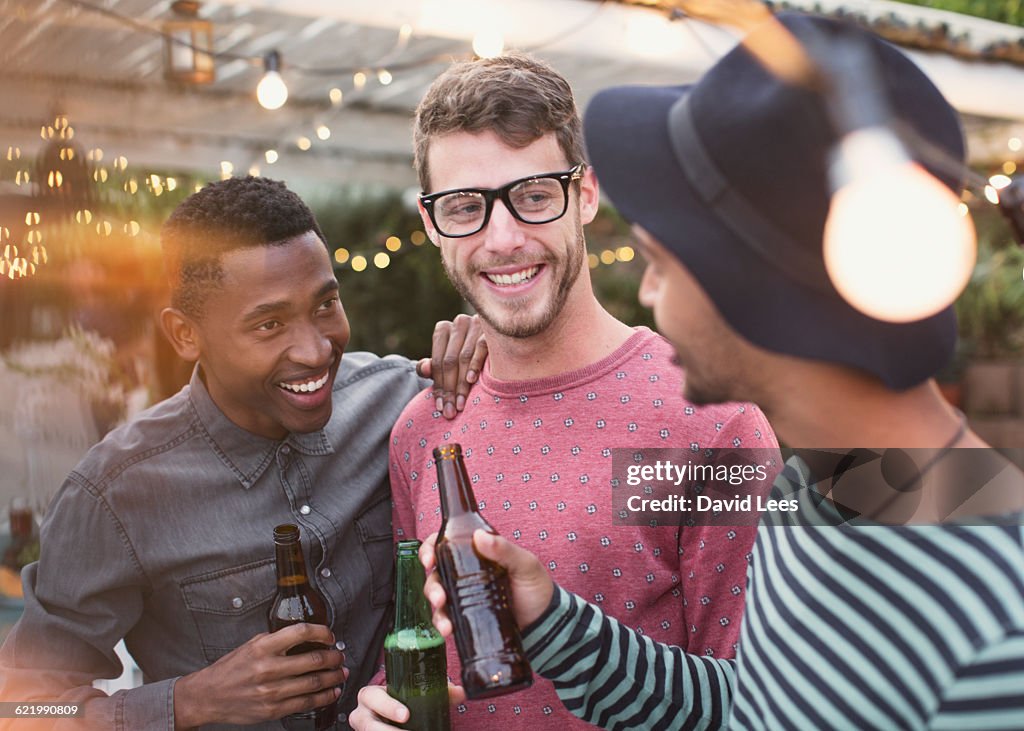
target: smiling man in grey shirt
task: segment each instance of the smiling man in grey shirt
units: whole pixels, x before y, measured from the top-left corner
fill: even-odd
[[[70,727],[139,730],[239,724],[279,729],[278,717],[339,700],[341,727],[357,691],[372,674],[384,634],[391,593],[390,494],[387,471],[388,434],[398,413],[424,385],[408,359],[357,353],[342,356],[350,332],[323,236],[309,208],[281,183],[259,178],[235,178],[208,186],[185,201],[169,218],[161,235],[172,288],[172,306],[162,313],[162,325],[179,355],[199,363],[187,388],[109,434],[71,473],[51,507],[42,531],[40,561],[24,569],[25,612],[0,651],[0,698],[81,704],[85,715],[67,721]],[[298,625],[267,635],[267,608],[276,589],[272,529],[284,522],[299,524],[312,580],[328,600],[331,626]],[[108,696],[92,687],[92,680],[122,672],[113,648],[122,638],[144,674],[145,685]],[[345,647],[286,657],[289,647],[309,641]]]

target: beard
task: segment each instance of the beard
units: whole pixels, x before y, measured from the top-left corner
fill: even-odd
[[[557,279],[541,312],[532,317],[528,309],[533,293],[523,295],[521,304],[511,301],[502,306],[490,307],[485,295],[476,294],[471,284],[480,278],[480,272],[489,267],[476,267],[466,275],[457,272],[443,256],[442,262],[448,278],[465,301],[469,302],[483,320],[500,335],[518,339],[529,338],[545,331],[563,310],[569,295],[582,270],[585,248],[583,233],[578,210],[575,213],[575,239],[566,249],[566,254],[561,260],[555,255],[548,253],[542,261],[546,269],[555,271],[560,263],[563,267],[560,274],[556,272]],[[501,262],[490,262],[489,266],[536,263],[536,259],[521,262],[512,259]]]

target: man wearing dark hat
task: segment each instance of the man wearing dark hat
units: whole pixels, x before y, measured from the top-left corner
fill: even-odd
[[[797,499],[798,511],[761,522],[748,576],[745,616],[737,660],[703,658],[651,640],[607,617],[600,609],[556,586],[535,557],[503,538],[477,533],[476,548],[509,568],[517,616],[534,669],[553,681],[564,704],[578,716],[607,728],[854,729],[1024,729],[1024,558],[1020,471],[990,449],[942,399],[931,376],[951,357],[956,323],[951,310],[905,324],[883,323],[856,312],[829,284],[821,261],[822,234],[829,205],[827,158],[838,139],[819,92],[780,81],[750,55],[779,25],[760,26],[693,86],[616,88],[597,95],[584,119],[588,149],[602,184],[621,212],[634,222],[648,265],[640,295],[687,370],[685,396],[700,403],[745,398],[761,404],[784,443],[821,451],[798,450],[774,485],[772,497]],[[952,160],[963,161],[963,144],[956,115],[929,80],[901,52],[861,31],[820,19],[787,16],[782,23],[798,40],[860,43],[880,71],[881,90],[901,124]],[[426,589],[435,607],[443,606],[444,592],[434,578]],[[874,459],[853,469],[864,455],[853,446],[873,447]],[[434,618],[445,633],[451,625],[442,611]],[[428,567],[434,562],[429,545],[422,555]]]

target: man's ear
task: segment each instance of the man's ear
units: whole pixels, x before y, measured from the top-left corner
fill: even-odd
[[[437,247],[439,247],[439,236],[433,225],[429,215],[426,211],[421,201],[417,201],[417,207],[426,233],[431,242]]]
[[[176,308],[169,307],[162,310],[160,314],[160,323],[165,335],[178,355],[184,360],[191,362],[197,361],[200,355],[199,334],[195,322],[188,316]]]
[[[590,223],[595,217],[598,211],[600,201],[599,186],[597,178],[593,168],[588,165],[585,169],[583,177],[580,182],[580,195],[581,221],[584,225]]]

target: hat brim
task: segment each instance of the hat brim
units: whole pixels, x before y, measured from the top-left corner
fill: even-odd
[[[835,292],[819,292],[786,275],[786,261],[771,261],[757,253],[706,204],[675,157],[669,131],[669,110],[694,87],[627,86],[603,90],[591,100],[583,121],[588,153],[603,188],[619,212],[629,221],[640,225],[681,260],[707,294],[728,324],[749,342],[769,350],[799,357],[845,364],[878,376],[889,387],[900,390],[924,381],[948,362],[955,343],[955,316],[950,308],[911,327],[875,320],[856,311]]]

